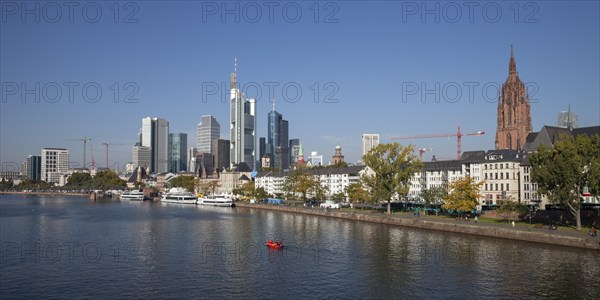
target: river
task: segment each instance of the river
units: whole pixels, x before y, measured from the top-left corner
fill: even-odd
[[[358,298],[362,299],[417,298],[596,298],[599,292],[600,259],[597,251],[416,229],[248,208],[222,208],[147,202],[92,201],[78,197],[2,195],[0,199],[0,299],[61,298],[204,298],[214,297],[235,298]],[[284,250],[270,250],[263,244],[269,239],[282,240],[285,246]]]

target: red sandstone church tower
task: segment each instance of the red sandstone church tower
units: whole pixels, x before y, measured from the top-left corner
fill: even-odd
[[[502,86],[502,94],[498,96],[497,121],[497,129],[495,143],[497,149],[522,149],[526,141],[526,137],[532,130],[530,104],[524,83],[519,78],[513,53],[513,49],[511,44],[511,55],[509,65],[509,75],[506,81]]]

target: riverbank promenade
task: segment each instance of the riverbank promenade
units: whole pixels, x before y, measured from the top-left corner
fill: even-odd
[[[236,206],[241,207],[272,210],[353,220],[359,221],[433,230],[500,238],[581,248],[600,251],[600,237],[590,237],[587,230],[577,231],[571,228],[560,227],[556,231],[537,227],[533,225],[518,223],[513,227],[511,223],[499,223],[480,220],[476,224],[474,220],[467,221],[439,216],[429,215],[415,216],[411,213],[394,213],[390,215],[381,212],[357,209],[327,210],[315,207],[311,208],[281,205],[253,204],[237,201]]]

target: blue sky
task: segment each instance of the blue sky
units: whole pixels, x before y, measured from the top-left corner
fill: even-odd
[[[579,115],[580,126],[600,125],[600,8],[598,1],[512,2],[430,2],[354,1],[308,2],[285,2],[273,7],[272,20],[265,2],[153,1],[121,2],[117,8],[112,1],[76,2],[72,17],[62,1],[56,6],[30,0],[25,4],[3,0],[0,34],[0,80],[2,84],[2,101],[0,105],[0,159],[3,171],[9,171],[29,154],[39,154],[42,147],[64,147],[69,149],[74,162],[82,162],[82,145],[66,140],[91,136],[97,164],[105,165],[102,141],[125,145],[110,148],[110,162],[122,166],[131,160],[131,149],[144,116],[161,117],[170,121],[170,131],[188,133],[190,147],[196,144],[195,130],[201,115],[213,114],[221,125],[221,137],[228,139],[229,103],[203,90],[203,86],[228,87],[234,59],[238,59],[238,79],[249,96],[257,96],[256,86],[261,86],[261,96],[258,100],[258,136],[266,136],[267,113],[271,108],[268,85],[275,85],[276,108],[290,123],[290,138],[301,138],[306,152],[319,151],[327,162],[339,142],[348,161],[359,160],[361,133],[380,133],[383,143],[396,136],[436,133],[455,133],[459,124],[464,132],[487,131],[485,136],[463,138],[463,150],[493,149],[496,121],[496,86],[506,80],[512,43],[520,77],[530,88],[533,128],[537,131],[544,125],[555,125],[557,113],[570,107]],[[402,141],[435,150],[423,156],[451,159],[456,156],[456,138]],[[223,5],[230,10],[239,5],[238,22],[235,14],[221,15]],[[34,14],[22,14],[23,9],[36,9],[40,19],[37,23]],[[38,81],[40,96],[23,90],[34,88]],[[423,8],[435,11],[437,4],[437,13],[423,14]],[[439,84],[437,96],[422,89],[434,90]],[[95,101],[97,87],[103,94]],[[85,86],[88,99],[81,95]],[[475,3],[470,14],[468,3]],[[296,99],[296,88],[303,94]],[[408,88],[419,87],[415,94]]]

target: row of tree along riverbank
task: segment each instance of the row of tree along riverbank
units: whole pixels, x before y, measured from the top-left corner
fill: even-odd
[[[430,219],[408,218],[385,214],[367,214],[347,212],[335,210],[312,209],[308,208],[279,205],[251,204],[243,202],[235,202],[238,207],[263,209],[320,216],[332,217],[343,219],[409,227],[442,231],[508,239],[557,245],[595,250],[600,250],[599,240],[597,238],[585,237],[577,237],[559,234],[555,232],[548,233],[518,229],[497,227],[483,224],[460,224],[452,222],[435,221]]]

